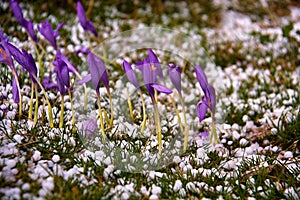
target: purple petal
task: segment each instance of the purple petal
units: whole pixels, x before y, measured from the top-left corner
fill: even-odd
[[[205,137],[209,136],[209,132],[205,131],[204,131],[200,133],[201,137]]]
[[[20,24],[23,26],[24,26],[24,19],[22,11],[17,1],[13,0],[10,0],[10,7],[14,15],[19,23]]]
[[[163,75],[161,66],[158,59],[156,55],[153,51],[154,50],[150,49],[148,51],[148,55],[149,63],[154,66],[156,70],[156,74],[162,79],[164,78]]]
[[[87,47],[81,47],[76,51],[76,55],[77,54],[81,53],[87,55],[90,51],[91,50]]]
[[[25,21],[24,24],[24,28],[25,28],[29,35],[33,40],[33,41],[37,43],[38,41],[38,39],[34,30],[33,24],[32,22],[28,20],[23,20]]]
[[[195,68],[196,75],[199,83],[201,87],[204,92],[205,94],[208,89],[208,84],[206,76],[203,70],[200,66],[196,65]]]
[[[93,119],[91,120],[84,121],[83,125],[82,123],[82,130],[88,137],[89,138],[93,139],[92,138],[94,137],[92,137],[95,132],[98,128],[97,120],[96,119]]]
[[[209,96],[210,104],[210,108],[212,113],[214,114],[215,112],[216,102],[216,98],[215,89],[210,85],[208,85]]]
[[[203,120],[205,117],[207,110],[208,107],[206,102],[202,100],[199,102],[198,103],[196,109],[196,113],[198,117],[200,122],[203,121]]]
[[[171,94],[172,92],[173,91],[168,88],[164,86],[156,84],[152,84],[151,87],[160,92],[167,94]]]
[[[58,85],[52,81],[51,77],[51,73],[49,76],[45,77],[45,78],[42,83],[45,89],[50,89],[56,91],[58,87]]]
[[[168,70],[170,78],[173,84],[179,93],[181,93],[181,77],[180,73],[181,71],[179,67],[174,65],[175,64],[169,64]]]
[[[51,25],[47,19],[46,21],[41,23],[41,26],[38,26],[38,29],[41,34],[48,40],[55,49],[57,49],[56,41],[53,30],[51,26]]]
[[[106,88],[108,88],[108,77],[105,66],[102,60],[94,54],[91,51],[88,55],[87,60],[90,69],[91,77],[95,90],[98,91],[100,86],[100,80],[102,81]]]
[[[67,66],[69,71],[75,74],[77,74],[77,70],[76,69],[65,56],[61,53],[60,49],[58,49],[57,52],[56,57],[60,58],[62,60],[66,63]]]
[[[129,63],[125,60],[123,62],[123,66],[124,72],[125,72],[128,79],[138,90],[140,86],[139,85],[138,81],[134,72],[132,68]]]
[[[53,35],[55,38],[59,36],[59,32],[58,32],[60,28],[63,28],[61,27],[65,24],[62,22],[60,23],[59,23],[53,33]]]
[[[17,77],[16,76],[13,80],[12,85],[12,90],[13,98],[15,103],[19,103],[20,99],[19,94],[19,89],[17,83],[17,79],[16,81]]]
[[[83,7],[81,3],[80,2],[79,0],[77,3],[77,14],[79,21],[81,25],[85,31],[91,31],[97,38],[98,36],[97,32],[96,30],[94,26],[93,27],[93,23],[87,20],[85,12]]]
[[[36,82],[35,78],[33,78],[33,76],[37,76],[37,68],[35,64],[35,62],[31,54],[26,51],[23,49],[22,48],[22,52],[14,46],[12,44],[8,43],[7,45],[8,49],[9,50],[11,54],[14,58],[22,67],[28,71],[31,77],[32,81],[34,81],[35,84]]]
[[[88,82],[91,80],[91,74],[88,74],[88,75],[84,77],[80,80],[75,83],[80,85]]]

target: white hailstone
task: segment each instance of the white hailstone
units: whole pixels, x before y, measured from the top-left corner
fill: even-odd
[[[271,129],[271,134],[274,135],[276,135],[278,133],[278,129],[274,128]]]
[[[244,138],[242,138],[239,143],[240,143],[241,146],[245,146],[249,143],[248,140],[247,140]]]
[[[104,159],[103,162],[105,165],[110,165],[111,163],[111,159],[112,158],[108,157]]]
[[[30,184],[28,183],[26,183],[22,185],[22,189],[23,191],[27,191],[30,190]]]
[[[155,200],[159,199],[157,195],[153,194],[149,197],[149,200]]]
[[[216,189],[218,192],[222,192],[223,188],[223,186],[222,185],[218,185],[217,187],[216,185]]]
[[[233,141],[228,141],[227,143],[230,147],[233,143]]]
[[[297,193],[299,192],[295,191],[294,187],[290,187],[286,189],[285,188],[284,195],[287,197],[293,197],[293,199],[299,199],[300,198],[298,194]]]
[[[7,114],[7,118],[10,119],[14,119],[16,114],[16,112],[12,111],[8,111]]]
[[[287,158],[293,158],[293,153],[291,151],[287,151],[284,153],[284,157]]]
[[[44,190],[48,191],[52,191],[54,188],[54,181],[53,177],[48,177],[47,179],[42,182],[42,186]]]
[[[33,161],[39,161],[41,158],[41,152],[37,150],[35,151],[34,152],[31,158],[32,158]]]
[[[114,168],[114,166],[113,165],[109,165],[108,167],[104,169],[104,171],[103,175],[105,179],[108,179],[108,176],[113,172]]]
[[[242,118],[243,122],[247,122],[249,119],[250,118],[246,115],[245,114]]]
[[[153,184],[152,186],[151,193],[155,195],[157,195],[161,194],[162,189],[160,187]]]
[[[141,189],[140,189],[142,194],[146,196],[149,196],[150,193],[145,186],[142,186]]]
[[[180,180],[176,180],[174,185],[173,188],[174,192],[175,192],[179,191],[182,187],[182,182]]]
[[[52,161],[55,163],[56,163],[60,160],[60,156],[59,155],[55,155],[52,157]]]
[[[232,125],[232,129],[239,130],[240,126],[237,124],[235,123]]]
[[[124,192],[121,196],[121,199],[124,200],[122,199],[126,200],[130,198],[130,195],[128,193]]]
[[[175,156],[174,155],[173,162],[178,163],[180,163],[181,162],[181,158],[179,156]]]
[[[10,169],[16,166],[17,162],[15,159],[9,159],[5,161],[6,166]]]
[[[179,194],[181,197],[185,197],[186,196],[186,192],[184,188],[182,188],[179,190]]]
[[[22,139],[23,139],[23,137],[17,134],[13,136],[13,139],[19,144],[20,144]]]
[[[227,141],[224,137],[220,142],[223,144],[225,144]]]
[[[233,131],[232,134],[232,136],[234,140],[238,140],[240,138],[240,134],[236,131]]]

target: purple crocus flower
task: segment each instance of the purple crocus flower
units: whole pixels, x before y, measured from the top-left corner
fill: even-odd
[[[44,78],[43,82],[42,83],[45,89],[49,89],[55,91],[53,92],[57,92],[58,86],[58,84],[54,82],[53,82],[51,78],[52,74],[50,72],[50,75]]]
[[[13,98],[15,103],[19,103],[20,101],[19,85],[18,78],[18,74],[15,68],[12,58],[11,59],[11,54],[8,48],[9,42],[9,38],[5,36],[1,30],[0,31],[0,62],[4,63],[9,66],[12,71],[14,75],[14,78],[12,84],[12,90]]]
[[[76,69],[73,65],[67,58],[66,56],[61,53],[60,49],[57,49],[56,56],[58,58],[62,60],[67,66],[69,71],[73,73],[74,74],[78,74],[77,70]]]
[[[95,89],[97,94],[99,95],[100,82],[101,84],[101,81],[106,88],[109,93],[109,87],[108,74],[106,70],[106,68],[102,60],[96,55],[90,51],[89,51],[88,55],[87,60],[89,66],[90,72],[90,74],[89,74],[79,81],[78,80],[77,84],[82,84],[87,82],[92,81],[94,88]]]
[[[55,49],[57,49],[56,39],[59,35],[58,30],[65,24],[63,23],[58,24],[57,28],[53,31],[52,27],[48,20],[44,21],[46,22],[42,22],[40,26],[38,26],[38,29],[41,34],[48,40]]]
[[[31,54],[26,51],[27,50],[22,49],[22,52],[17,48],[13,45],[9,43],[8,42],[8,46],[7,46],[11,54],[18,63],[25,69],[29,72],[31,80],[35,83],[37,83],[36,76],[37,78],[37,68],[34,60]]]
[[[198,102],[196,109],[196,112],[199,118],[200,122],[203,120],[206,114],[208,107],[214,116],[215,112],[216,102],[216,96],[214,88],[210,85],[208,84],[206,76],[203,70],[200,66],[197,65],[195,68],[196,75],[199,83],[204,93],[204,98]]]
[[[176,66],[172,63],[171,62],[168,66],[168,70],[171,81],[177,90],[179,94],[180,96],[181,94],[181,76],[180,78],[181,69],[177,66]]]
[[[158,74],[157,70],[159,69],[155,67],[156,66],[150,64],[145,58],[143,61],[143,64],[139,66],[136,67],[143,71],[142,72],[144,83],[149,94],[153,102],[154,101],[155,101],[154,93],[154,89],[160,92],[167,94],[171,94],[172,92],[173,91],[166,87],[155,83],[156,81],[156,77]]]
[[[88,20],[87,19],[84,9],[81,3],[80,2],[79,0],[77,3],[77,14],[79,21],[81,25],[85,31],[90,31],[96,36],[94,37],[98,37],[98,34],[92,22]]]
[[[140,88],[140,86],[137,79],[135,74],[130,64],[125,60],[123,62],[123,69],[129,81],[139,90]]]
[[[154,66],[156,68],[156,72],[158,76],[162,79],[164,78],[163,75],[162,69],[159,61],[156,55],[151,48],[148,51],[148,60],[151,66]]]
[[[59,57],[57,57],[55,61],[52,63],[56,66],[54,70],[54,71],[57,75],[57,82],[58,88],[60,92],[61,95],[63,95],[67,92],[70,87],[70,83],[69,70],[67,64]]]
[[[35,32],[33,27],[33,23],[31,21],[27,20],[23,17],[23,14],[21,9],[17,1],[13,0],[10,0],[10,5],[11,9],[19,24],[24,27],[32,39],[36,42],[38,42],[38,40]]]

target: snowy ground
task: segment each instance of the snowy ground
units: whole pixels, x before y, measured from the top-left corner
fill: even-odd
[[[63,129],[58,128],[61,97],[56,93],[47,91],[52,103],[55,122],[55,128],[50,129],[45,108],[40,97],[39,120],[35,126],[32,121],[27,119],[31,91],[29,77],[26,73],[21,77],[24,115],[20,120],[18,104],[13,103],[11,81],[12,75],[7,66],[1,63],[0,92],[0,194],[2,199],[84,199],[205,199],[300,199],[300,192],[300,56],[300,4],[295,1],[247,1],[179,2],[165,1],[162,8],[157,0],[149,4],[131,3],[127,2],[111,4],[95,2],[89,18],[95,25],[100,36],[96,39],[89,34],[85,34],[76,17],[76,12],[71,3],[62,6],[58,9],[51,4],[39,3],[35,6],[31,3],[21,4],[25,18],[30,19],[36,26],[47,18],[55,26],[60,22],[65,22],[58,39],[58,45],[82,76],[87,75],[86,55],[75,53],[81,47],[90,47],[103,57],[108,70],[115,114],[114,127],[107,130],[108,143],[103,144],[97,136],[91,140],[81,136],[81,120],[94,119],[97,114],[95,93],[88,87],[88,111],[82,112],[83,103],[83,87],[74,86],[73,98],[77,122],[76,127],[70,127],[71,107],[68,94],[65,98],[65,125]],[[122,70],[123,59],[133,63],[143,58],[147,52],[147,48],[153,48],[164,67],[171,61],[184,68],[182,75],[182,89],[187,112],[187,118],[190,125],[189,147],[186,153],[181,152],[183,138],[179,137],[178,119],[167,95],[159,95],[159,107],[161,117],[165,158],[157,160],[157,137],[150,132],[153,128],[153,120],[148,120],[144,135],[140,136],[137,131],[140,125],[129,120],[126,87],[129,91],[137,115],[140,119],[141,98],[130,84],[123,84],[126,79]],[[210,84],[214,86],[217,94],[217,110],[216,115],[219,144],[215,145],[208,145],[208,138],[200,135],[203,130],[210,130],[211,118],[209,114],[203,122],[199,123],[195,110],[197,102],[204,96],[194,74],[194,64],[200,64],[205,70]],[[1,14],[0,16],[1,28],[10,38],[11,43],[32,53],[39,67],[37,55],[24,30],[18,25],[9,8],[9,3],[0,1]],[[55,57],[55,51],[39,33],[40,44],[46,49],[47,54],[41,53],[45,76],[54,69],[51,63]],[[109,101],[105,89],[101,88],[102,106],[110,113]],[[151,117],[153,109],[149,97],[144,93],[147,111]],[[123,160],[115,158],[120,149]],[[170,80],[166,78],[165,83],[171,88]],[[82,3],[87,10],[88,2]],[[73,83],[79,79],[73,76]],[[22,68],[16,64],[20,73]]]

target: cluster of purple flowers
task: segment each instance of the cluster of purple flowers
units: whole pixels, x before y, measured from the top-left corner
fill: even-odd
[[[78,76],[81,80],[76,83],[83,84],[91,80],[95,89],[97,94],[99,106],[100,106],[100,83],[104,85],[110,98],[111,98],[109,87],[109,77],[104,62],[94,53],[88,48],[83,48],[79,51],[87,55],[87,62],[91,73],[82,79],[76,69],[61,51],[57,43],[57,39],[59,36],[59,30],[63,27],[64,23],[59,23],[54,31],[48,19],[37,26],[39,32],[53,47],[56,51],[56,56],[53,62],[54,70],[49,72],[49,76],[45,77],[41,83],[39,79],[39,71],[32,55],[24,49],[20,50],[15,46],[9,42],[9,38],[0,30],[0,62],[4,63],[9,66],[14,76],[12,84],[12,92],[15,103],[20,103],[21,99],[20,84],[18,78],[18,73],[15,67],[14,60],[28,72],[34,87],[44,90],[47,89],[59,91],[62,98],[62,114],[63,112],[63,97],[68,91],[71,96],[71,91],[73,87],[70,81],[71,74]],[[157,56],[152,49],[148,49],[148,57],[136,63],[135,67],[140,71],[143,79],[143,83],[152,102],[154,107],[154,114],[160,153],[162,148],[161,140],[162,140],[160,123],[157,105],[156,93],[159,92],[167,94],[171,94],[173,91],[161,84],[160,80],[164,80],[163,70]],[[211,111],[213,119],[215,113],[216,97],[214,88],[208,84],[207,79],[203,70],[200,66],[196,66],[195,69],[197,79],[204,93],[204,97],[197,105],[196,112],[199,118],[200,122],[206,117],[207,108]],[[21,8],[16,0],[10,0],[11,9],[18,22],[26,31],[35,44],[40,44],[32,22],[24,18]],[[84,9],[79,0],[76,5],[78,19],[85,32],[90,32],[97,38],[98,34],[92,22],[87,19]],[[168,64],[168,71],[169,77],[177,91],[182,102],[181,81],[181,68],[173,64]],[[141,94],[140,84],[137,79],[136,75],[130,64],[125,59],[122,66],[128,79]],[[102,134],[104,135],[105,131],[102,119],[102,112],[99,108],[99,114]],[[54,72],[56,75],[56,82],[52,81],[51,77]],[[187,143],[188,129],[185,130],[185,143]],[[111,109],[111,119],[110,123],[112,126],[113,114],[113,109]],[[63,119],[60,119],[60,127],[62,127]],[[187,123],[185,118],[185,127],[188,127]]]

